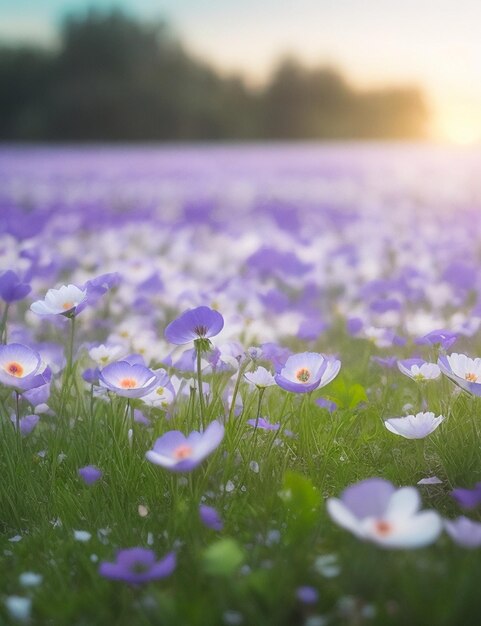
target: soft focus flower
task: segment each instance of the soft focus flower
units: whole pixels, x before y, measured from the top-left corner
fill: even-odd
[[[38,315],[63,315],[67,317],[72,317],[81,312],[86,303],[87,294],[87,290],[83,290],[72,284],[62,286],[58,289],[49,289],[44,299],[36,301],[31,305],[30,309]]]
[[[314,587],[308,586],[301,586],[296,589],[296,596],[298,600],[304,604],[315,604],[317,601],[319,596],[318,591]]]
[[[78,474],[82,479],[85,483],[85,484],[90,486],[96,482],[101,479],[103,474],[101,470],[95,466],[91,465],[88,465],[78,469]]]
[[[275,377],[265,368],[260,366],[253,372],[248,372],[244,374],[246,380],[260,389],[264,389],[268,387],[276,384]]]
[[[460,506],[467,509],[472,509],[478,506],[481,502],[481,481],[475,484],[474,489],[458,488],[454,489],[451,493],[452,497],[454,497]]]
[[[336,523],[361,539],[374,542],[380,546],[388,548],[417,548],[428,545],[436,540],[442,529],[442,520],[435,511],[420,511],[420,498],[417,490],[412,487],[396,488],[388,481],[378,478],[372,478],[360,482],[345,489],[340,499],[330,498],[327,502],[327,508],[330,516]]]
[[[410,415],[403,417],[395,418],[391,418],[384,421],[385,427],[391,432],[409,439],[421,439],[432,433],[444,420],[444,416],[440,415],[436,417],[433,412],[420,412],[415,415]]]
[[[217,531],[221,531],[224,526],[223,522],[219,514],[215,508],[205,505],[201,504],[199,507],[199,515],[202,522],[205,526],[209,528]]]
[[[43,385],[49,381],[51,376],[51,372],[42,361],[40,356],[37,352],[22,344],[13,343],[0,346],[0,383],[15,388],[20,391],[29,390]]]
[[[421,359],[409,359],[405,360],[401,360],[397,362],[400,372],[416,381],[420,382],[437,379],[441,374],[438,364],[426,362]]]
[[[81,530],[74,530],[74,539],[77,541],[82,542],[86,542],[90,540],[91,538],[91,533],[87,531]]]
[[[457,334],[445,329],[438,330],[432,331],[431,332],[416,340],[417,345],[426,345],[440,346],[444,350],[448,350],[456,341],[458,337]]]
[[[447,533],[456,544],[462,547],[473,549],[481,546],[481,523],[471,520],[464,516],[460,516],[454,520],[444,520],[444,525]]]
[[[340,369],[341,365],[340,361],[335,359],[328,359],[321,354],[308,352],[293,355],[289,357],[280,371],[275,377],[276,383],[282,388],[288,391],[299,393],[305,393],[326,385],[336,377]]]
[[[25,622],[29,620],[31,611],[32,599],[19,596],[13,595],[7,597],[5,601],[5,605],[8,612],[11,617],[16,620]]]
[[[218,447],[222,440],[224,435],[224,426],[215,420],[206,429],[202,434],[194,430],[187,437],[181,432],[176,430],[168,432],[156,440],[153,449],[146,453],[146,458],[151,462],[173,471],[183,472],[184,471],[190,471],[196,467],[210,454]]]
[[[125,350],[124,346],[118,345],[107,345],[101,344],[97,346],[90,349],[88,353],[91,359],[100,367],[104,367],[114,361],[118,359],[123,354],[125,354]]]
[[[168,553],[163,559],[156,561],[155,553],[151,550],[138,547],[118,551],[115,562],[101,562],[99,568],[100,575],[111,580],[115,580],[125,582],[129,584],[136,585],[164,578],[172,574],[176,566],[176,556],[174,552]]]
[[[261,430],[276,431],[280,429],[280,423],[271,424],[266,418],[259,417],[259,419],[251,419],[247,420],[247,424],[253,427]]]
[[[481,358],[477,358],[473,359],[463,354],[453,353],[454,354],[439,357],[438,364],[443,373],[454,382],[463,389],[477,396],[481,396]]]
[[[30,293],[31,289],[30,285],[21,281],[17,274],[11,270],[8,270],[0,274],[0,298],[9,304],[24,298]]]
[[[21,418],[19,422],[19,427],[22,437],[29,435],[35,428],[40,418],[38,415],[32,414],[33,415],[28,415]],[[11,419],[12,423],[16,426],[16,416],[12,414]]]
[[[201,306],[194,309],[190,309],[186,311],[166,327],[164,335],[166,340],[173,344],[182,345],[200,339],[207,339],[220,333],[224,325],[224,320],[221,314],[217,311],[205,306]]]
[[[156,387],[157,383],[157,377],[155,373],[137,360],[127,358],[124,360],[115,362],[108,365],[99,372],[99,385],[117,394],[117,395],[130,398],[138,398],[146,395]]]
[[[20,584],[24,587],[34,587],[38,586],[42,583],[43,579],[43,575],[33,572],[25,572],[20,575],[19,580]]]

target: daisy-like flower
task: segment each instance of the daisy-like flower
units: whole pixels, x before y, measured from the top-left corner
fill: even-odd
[[[217,311],[205,306],[201,306],[194,309],[190,309],[186,311],[166,327],[164,335],[166,340],[177,345],[181,345],[201,339],[207,339],[220,333],[224,325],[224,320],[221,314]]]
[[[145,396],[153,390],[158,383],[157,377],[155,373],[143,364],[143,360],[135,355],[133,355],[123,360],[112,363],[108,365],[99,372],[99,385],[121,396],[129,398],[139,398]]]
[[[481,358],[477,358],[473,359],[463,354],[454,353],[450,355],[442,356],[438,359],[438,364],[442,372],[455,383],[463,389],[474,395],[481,396]]]
[[[305,352],[290,356],[280,371],[275,377],[276,383],[282,388],[288,391],[299,393],[304,393],[312,391],[317,388],[325,386],[335,378],[339,372],[341,365],[340,361],[336,359],[329,359],[319,353]]]
[[[61,286],[59,289],[49,289],[43,301],[39,300],[33,303],[30,308],[33,312],[39,315],[63,315],[67,317],[75,317],[86,306],[87,300],[87,289],[83,290],[74,285],[70,284]]]
[[[100,367],[104,367],[114,361],[120,358],[122,354],[125,354],[125,350],[124,346],[118,345],[107,345],[101,344],[94,347],[89,350],[88,353],[91,359]]]
[[[388,480],[372,478],[360,482],[347,488],[342,494],[340,499],[330,498],[327,502],[327,508],[330,516],[338,525],[352,533],[360,539],[372,542],[384,548],[419,548],[430,544],[436,540],[442,529],[442,520],[435,511],[419,511],[421,502],[418,491],[414,487],[395,488]]]
[[[277,383],[274,377],[266,368],[260,366],[253,372],[249,372],[244,374],[245,379],[250,383],[255,386],[259,389],[264,389]]]
[[[164,578],[172,574],[176,566],[176,556],[174,552],[170,552],[162,559],[157,562],[155,554],[152,550],[136,547],[118,551],[115,562],[101,562],[99,568],[100,575],[111,580],[121,581],[133,585],[137,585]]]
[[[45,366],[39,354],[30,348],[22,344],[13,343],[0,346],[0,383],[14,388],[23,392],[40,386],[48,383],[51,377],[51,372],[49,368]]]
[[[471,520],[463,515],[453,520],[444,520],[444,524],[446,531],[453,541],[458,545],[465,548],[472,549],[477,548],[481,546],[481,523]]]
[[[401,360],[397,362],[398,367],[401,373],[418,382],[422,382],[436,379],[442,374],[438,364],[426,362],[422,359],[413,358],[411,359]]]
[[[395,418],[391,418],[384,421],[384,425],[390,432],[408,439],[422,439],[436,430],[440,424],[444,421],[445,417],[441,415],[437,416],[432,412],[420,412],[415,415],[410,415],[403,417]]]
[[[155,441],[154,448],[146,453],[146,458],[151,462],[176,472],[191,471],[196,467],[210,454],[220,445],[224,435],[224,426],[215,419],[202,433],[195,431],[186,436],[182,432],[175,430],[166,433]]]

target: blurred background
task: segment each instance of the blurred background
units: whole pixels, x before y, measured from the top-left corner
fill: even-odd
[[[475,0],[298,0],[79,0],[0,0],[0,141],[126,141],[297,140],[417,140],[474,144],[481,141],[481,4]]]

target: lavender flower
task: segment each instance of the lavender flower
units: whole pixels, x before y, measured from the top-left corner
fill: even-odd
[[[458,488],[454,489],[451,493],[452,497],[454,497],[460,506],[466,509],[472,509],[478,506],[481,502],[481,481],[475,484],[474,489]]]
[[[467,392],[477,396],[481,396],[481,358],[477,358],[473,359],[463,354],[454,353],[446,356],[441,356],[437,362],[442,372],[455,383]]]
[[[91,465],[88,465],[78,469],[78,474],[82,479],[85,483],[85,484],[90,486],[102,478],[103,474],[101,470],[95,466]]]
[[[172,574],[176,566],[176,556],[174,552],[168,553],[163,559],[156,561],[155,553],[151,550],[138,547],[118,551],[115,562],[101,562],[99,568],[100,575],[111,580],[121,581],[133,585],[137,585],[164,578]]]
[[[99,372],[99,385],[117,394],[117,395],[129,398],[138,398],[147,395],[156,387],[158,383],[156,374],[151,370],[143,365],[140,358],[134,356],[109,364]]]
[[[8,304],[21,300],[29,294],[31,290],[31,286],[27,283],[22,282],[16,273],[11,270],[8,270],[0,274],[0,298]]]
[[[30,348],[22,344],[13,343],[0,346],[0,383],[14,388],[20,391],[26,391],[43,385],[49,381],[51,377],[51,371],[42,361],[39,354]]]
[[[206,306],[201,306],[194,309],[187,310],[167,326],[164,333],[165,339],[171,343],[178,345],[182,345],[200,339],[207,339],[220,333],[224,325],[224,319],[220,313]]]
[[[35,428],[40,418],[38,415],[33,414],[25,416],[19,420],[19,427],[20,433],[22,437],[28,436]],[[16,426],[16,416],[12,414],[11,419],[12,423]]]
[[[419,511],[420,499],[418,491],[412,487],[397,489],[387,480],[376,478],[362,481],[347,488],[341,495],[341,499],[331,498],[327,501],[328,513],[335,522],[361,539],[373,542],[382,547],[389,548],[417,548],[428,545],[436,540],[442,529],[441,517],[434,511]]]
[[[196,467],[210,454],[218,447],[222,440],[224,435],[224,426],[217,421],[213,421],[202,433],[195,431],[186,436],[181,432],[176,430],[168,432],[156,440],[153,449],[146,453],[146,457],[149,461],[172,471],[178,472],[191,471]]]
[[[202,522],[205,526],[209,528],[217,531],[221,531],[224,526],[223,522],[219,514],[215,508],[205,505],[199,505],[199,515]]]
[[[299,393],[305,393],[326,385],[336,377],[340,369],[341,365],[340,361],[333,359],[328,359],[322,355],[317,353],[306,352],[293,355],[288,358],[284,366],[275,377],[276,383],[282,388],[288,391]]]
[[[460,546],[465,548],[472,549],[477,548],[481,546],[481,523],[471,520],[464,516],[460,516],[454,520],[444,520],[444,526],[448,534],[455,543]]]

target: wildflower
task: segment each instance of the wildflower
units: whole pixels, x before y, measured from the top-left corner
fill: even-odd
[[[456,544],[462,547],[472,549],[477,548],[481,546],[481,523],[471,520],[464,516],[460,516],[454,520],[444,520],[444,526],[448,534]]]
[[[260,366],[253,372],[249,372],[244,374],[244,376],[248,382],[254,385],[259,389],[264,389],[277,383],[274,377],[266,368]]]
[[[176,472],[191,471],[196,467],[210,454],[218,447],[222,440],[224,435],[224,426],[215,420],[202,433],[194,431],[187,436],[176,430],[168,432],[156,440],[153,449],[146,453],[146,458],[151,462]]]
[[[7,597],[5,601],[6,608],[10,616],[14,619],[21,621],[26,622],[30,619],[32,601],[31,598],[27,598],[19,596],[13,595]]]
[[[0,383],[14,388],[20,391],[26,391],[43,385],[49,381],[51,377],[51,371],[42,361],[39,354],[30,348],[22,344],[13,343],[0,346]]]
[[[182,345],[199,339],[204,340],[216,335],[220,333],[224,325],[224,319],[220,313],[206,306],[201,306],[194,309],[190,309],[186,311],[166,327],[164,335],[168,342],[178,345]]]
[[[146,395],[154,389],[157,384],[157,377],[155,373],[144,365],[141,357],[132,356],[108,365],[99,372],[99,385],[121,396],[131,398],[138,398]]]
[[[463,354],[454,353],[450,355],[442,356],[438,360],[438,364],[442,372],[456,384],[466,391],[474,395],[481,396],[481,358],[477,358],[473,359]]]
[[[280,423],[271,424],[269,421],[264,418],[260,417],[259,416],[259,420],[251,419],[247,420],[247,424],[256,428],[263,430],[276,431],[280,429]]]
[[[412,487],[397,489],[387,480],[375,478],[362,481],[347,488],[341,495],[341,499],[331,498],[327,501],[328,513],[335,522],[361,539],[373,542],[382,547],[389,548],[418,548],[434,542],[442,530],[441,517],[434,511],[419,511],[420,499],[418,491]]]
[[[103,474],[101,470],[95,466],[91,465],[87,465],[79,469],[77,473],[81,477],[85,484],[90,486],[102,478]]]
[[[282,388],[288,391],[300,393],[305,393],[326,385],[336,377],[340,369],[341,365],[340,361],[335,359],[328,359],[322,355],[317,353],[306,352],[293,355],[289,357],[280,371],[275,377],[276,383]]]
[[[59,289],[49,289],[43,301],[39,300],[33,303],[30,308],[33,312],[39,315],[63,315],[67,317],[74,317],[84,309],[87,303],[87,289],[83,290],[74,285],[70,284],[61,286]]]
[[[313,587],[309,586],[301,586],[296,589],[296,596],[299,601],[304,604],[315,604],[318,600],[319,595],[317,590]]]
[[[458,488],[454,489],[451,493],[452,497],[454,497],[460,506],[467,509],[472,509],[478,506],[481,502],[481,481],[475,484],[473,489]]]
[[[202,522],[205,526],[214,530],[219,531],[223,529],[224,525],[222,520],[219,514],[215,508],[205,505],[200,505],[199,510],[199,515]]]
[[[33,415],[28,415],[24,417],[19,420],[19,428],[21,436],[24,437],[30,434],[35,428],[40,418],[38,415],[32,414]],[[17,420],[15,415],[12,415],[10,419],[16,428],[16,422]]]
[[[100,575],[111,580],[115,580],[125,582],[129,584],[136,585],[164,578],[172,574],[176,566],[176,556],[174,552],[168,553],[163,559],[156,561],[155,553],[151,550],[139,547],[135,547],[119,551],[114,562],[101,562],[99,568]]]
[[[7,305],[23,299],[30,293],[31,289],[30,285],[21,281],[17,274],[11,270],[8,270],[0,274],[0,297]]]
[[[423,359],[413,359],[401,360],[397,362],[399,370],[405,375],[418,382],[422,382],[436,379],[441,375],[441,371],[438,365],[434,363],[425,362]]]
[[[436,417],[433,412],[420,412],[415,415],[410,415],[403,417],[395,418],[391,418],[384,421],[384,425],[390,432],[408,439],[421,439],[434,432],[444,420],[444,416],[440,415]]]

